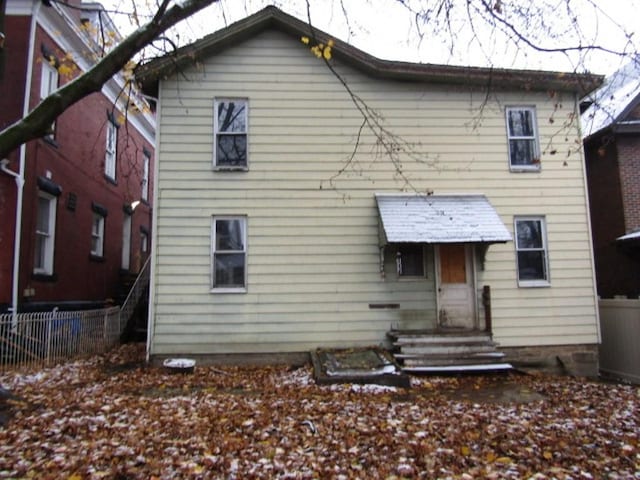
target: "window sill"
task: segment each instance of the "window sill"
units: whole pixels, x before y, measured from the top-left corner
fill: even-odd
[[[424,276],[399,276],[395,279],[399,282],[417,282],[424,281],[428,280],[428,277]]]
[[[57,149],[59,148],[59,144],[56,142],[55,138],[49,136],[46,136],[42,137],[42,139],[45,143]]]
[[[89,256],[89,260],[92,262],[100,263],[104,263],[105,261],[105,257],[103,256],[99,256],[92,253]]]
[[[249,171],[249,170],[248,166],[215,166],[214,164],[213,170],[219,172],[244,172]]]
[[[109,175],[105,174],[104,177],[107,182],[112,184],[113,185],[118,185],[118,184],[115,178],[110,177]]]
[[[513,173],[537,173],[541,171],[541,167],[539,165],[537,165],[532,166],[510,166],[510,172]]]
[[[551,285],[549,281],[543,280],[532,280],[530,281],[518,281],[518,287],[521,288],[546,288],[551,287]]]
[[[37,281],[46,282],[56,282],[57,280],[57,275],[55,274],[46,273],[42,272],[33,272],[31,276],[32,279]]]
[[[212,288],[209,292],[213,294],[230,293],[240,294],[243,293],[247,293],[247,288],[245,287],[239,287],[235,288]]]

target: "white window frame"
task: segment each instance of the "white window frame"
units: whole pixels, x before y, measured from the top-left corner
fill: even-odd
[[[121,264],[121,269],[127,271],[130,269],[131,259],[131,244],[132,222],[132,215],[125,212],[124,214],[122,232],[122,241]]]
[[[110,117],[107,121],[105,154],[105,176],[114,181],[116,180],[116,169],[118,133],[118,126]]]
[[[539,139],[536,110],[535,106],[508,106],[505,110],[505,118],[507,135],[508,158],[510,170],[516,172],[521,171],[538,172],[541,168]],[[509,121],[510,112],[514,111],[527,111],[531,113],[533,135],[525,136],[512,135],[510,130]],[[512,164],[511,140],[524,140],[533,142],[533,158],[531,163],[522,165],[518,165]]]
[[[518,216],[514,218],[514,242],[516,257],[516,274],[518,282],[518,286],[523,287],[546,287],[550,286],[549,253],[548,249],[546,220],[544,216]],[[543,267],[544,267],[545,278],[541,279],[520,279],[519,252],[526,252],[528,251],[541,251],[544,255]],[[520,247],[518,237],[518,223],[524,221],[535,221],[540,223],[540,231],[542,246],[539,248],[524,248]]]
[[[46,98],[58,89],[59,75],[58,71],[55,66],[50,63],[45,59],[43,59],[42,64],[41,78],[40,91],[40,101]]]
[[[59,83],[59,74],[57,68],[53,65],[45,58],[42,62],[40,90],[40,101],[42,101],[58,89]],[[52,140],[55,136],[56,124],[53,120],[50,130],[45,137]]]
[[[238,215],[221,215],[212,217],[211,238],[211,293],[247,293],[248,264],[247,259],[247,230],[248,222],[246,216]],[[215,262],[217,253],[244,253],[244,286],[216,286],[215,281]],[[216,230],[218,221],[228,221],[230,220],[240,220],[242,226],[243,246],[243,250],[232,250],[216,251]]]
[[[44,199],[48,201],[48,206],[49,210],[48,214],[48,231],[40,231],[36,221],[36,228],[35,232],[36,238],[42,238],[41,242],[36,241],[34,252],[34,274],[52,275],[54,271],[55,232],[57,197],[42,191],[38,191],[38,209],[40,199]],[[43,260],[41,265],[38,263],[41,256]],[[39,245],[42,246],[43,252],[39,249]]]
[[[143,231],[141,232],[140,233],[140,249],[141,253],[145,253],[148,251],[149,247],[148,248],[149,242],[149,237],[147,233]]]
[[[104,242],[105,220],[105,216],[100,213],[94,211],[92,213],[91,236],[91,255],[97,257],[104,257]],[[94,239],[96,246],[94,249]]]
[[[248,133],[249,127],[249,102],[248,98],[234,98],[214,98],[214,110],[213,115],[214,119],[213,152],[213,166],[214,170],[234,170],[247,171],[249,168],[249,137]],[[245,165],[219,165],[218,162],[217,154],[218,136],[233,136],[244,136],[246,145],[246,161]],[[244,104],[245,130],[241,132],[220,132],[219,129],[218,110],[220,103],[228,103],[230,102],[243,102]]]
[[[151,152],[143,151],[142,179],[141,180],[141,199],[148,202],[149,192],[149,172],[151,156]]]

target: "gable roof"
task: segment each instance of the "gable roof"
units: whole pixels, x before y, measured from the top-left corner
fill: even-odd
[[[273,6],[269,6],[260,11],[175,51],[139,66],[136,72],[136,78],[144,91],[152,95],[156,93],[159,80],[165,78],[195,63],[218,53],[267,29],[275,29],[291,36],[303,47],[300,41],[302,36],[307,36],[317,43],[327,43],[331,38],[334,42],[331,56],[352,66],[373,77],[387,79],[430,83],[451,84],[459,84],[483,87],[546,91],[550,90],[567,91],[575,91],[582,97],[602,84],[603,77],[597,75],[541,71],[455,66],[392,61],[379,59],[340,40]]]
[[[640,104],[640,57],[637,57],[607,78],[602,86],[591,94],[587,100],[592,104],[584,111],[581,117],[583,135],[585,139],[596,134],[605,129],[614,126],[630,126],[631,122],[625,121],[626,116]]]
[[[429,196],[402,194],[376,194],[376,200],[386,243],[446,243],[505,242],[513,240],[511,235],[501,220],[495,209],[484,195],[433,195]]]

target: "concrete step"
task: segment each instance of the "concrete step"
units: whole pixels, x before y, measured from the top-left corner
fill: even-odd
[[[440,345],[433,344],[429,345],[403,345],[398,353],[405,354],[428,355],[468,355],[476,353],[481,353],[492,352],[496,350],[495,345],[491,344],[481,344],[469,345],[465,344],[449,345]]]
[[[489,365],[503,362],[503,357],[448,357],[416,357],[403,359],[403,367],[428,366],[466,365],[481,364]]]
[[[477,352],[466,355],[461,355],[454,358],[467,358],[479,360],[481,359],[494,360],[499,360],[505,357],[505,353],[496,351],[492,351],[490,352]],[[409,359],[432,358],[451,358],[451,355],[429,355],[410,353],[397,353],[393,355],[397,359],[402,359],[404,360]]]
[[[503,371],[514,369],[512,365],[508,363],[493,363],[491,364],[479,363],[477,364],[468,364],[425,366],[411,366],[403,367],[402,370],[408,373],[421,373],[428,374],[464,372],[480,372]]]
[[[430,344],[464,344],[487,343],[493,343],[489,335],[470,335],[424,336],[413,335],[409,336],[402,335],[397,337],[393,343],[397,346],[419,344],[429,345]]]

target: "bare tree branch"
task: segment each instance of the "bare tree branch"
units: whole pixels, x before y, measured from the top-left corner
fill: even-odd
[[[12,151],[22,144],[46,134],[52,122],[62,113],[71,106],[92,93],[100,91],[103,85],[116,74],[141,50],[169,28],[207,6],[220,0],[189,0],[169,7],[170,0],[163,0],[151,21],[136,30],[118,44],[89,70],[83,73],[45,99],[26,116],[0,132],[0,158],[4,158]]]

